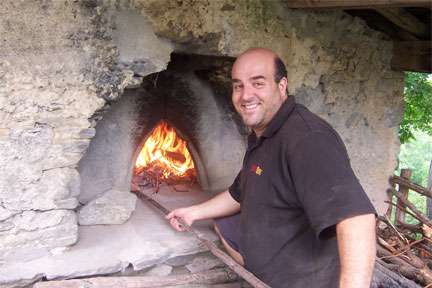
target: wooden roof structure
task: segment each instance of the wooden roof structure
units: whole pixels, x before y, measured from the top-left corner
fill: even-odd
[[[393,70],[402,71],[411,71],[432,73],[432,59],[431,30],[432,8],[432,0],[287,0],[287,4],[289,8],[303,9],[340,9],[353,16],[362,18],[370,28],[380,31],[387,35],[394,43],[393,55],[391,64]]]

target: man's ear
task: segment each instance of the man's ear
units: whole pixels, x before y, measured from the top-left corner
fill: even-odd
[[[286,77],[284,77],[279,81],[278,86],[278,88],[280,92],[280,93],[283,97],[287,97],[287,91],[288,85],[288,81]]]

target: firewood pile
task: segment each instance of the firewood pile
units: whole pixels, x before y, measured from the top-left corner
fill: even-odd
[[[424,287],[432,287],[432,221],[411,202],[408,199],[408,191],[411,190],[428,197],[432,199],[432,192],[425,188],[410,181],[411,171],[407,169],[403,169],[401,173],[401,177],[397,176],[391,177],[390,182],[392,186],[389,190],[389,207],[386,215],[378,217],[377,234],[377,251],[379,262],[387,268],[409,279],[413,280]],[[408,214],[418,221],[418,224],[407,224],[404,217]],[[394,212],[395,221],[391,221],[391,219]],[[398,190],[395,189],[397,184]]]

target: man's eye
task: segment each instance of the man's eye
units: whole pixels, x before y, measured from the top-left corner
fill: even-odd
[[[233,85],[233,89],[237,91],[241,89],[243,86],[241,85]]]
[[[264,85],[264,83],[260,82],[257,82],[253,83],[253,86],[257,88],[263,87]]]

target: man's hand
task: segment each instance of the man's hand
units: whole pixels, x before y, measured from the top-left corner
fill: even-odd
[[[179,222],[177,218],[181,218],[184,222],[190,226],[194,221],[206,219],[215,218],[232,215],[240,211],[240,204],[233,199],[228,191],[226,191],[219,194],[212,198],[207,201],[200,204],[182,208],[175,209],[166,216],[170,223],[173,228],[178,231],[183,231],[186,229]]]
[[[170,224],[175,230],[180,231],[185,231],[185,227],[179,222],[177,218],[179,218],[183,220],[187,225],[191,226],[196,219],[196,209],[198,209],[194,206],[189,206],[191,207],[179,208],[174,210],[169,213],[165,218],[168,219]]]
[[[340,282],[340,288],[369,288],[374,266],[376,251],[375,220],[374,214],[367,214],[346,219],[337,224],[336,228],[339,254],[341,267]]]

